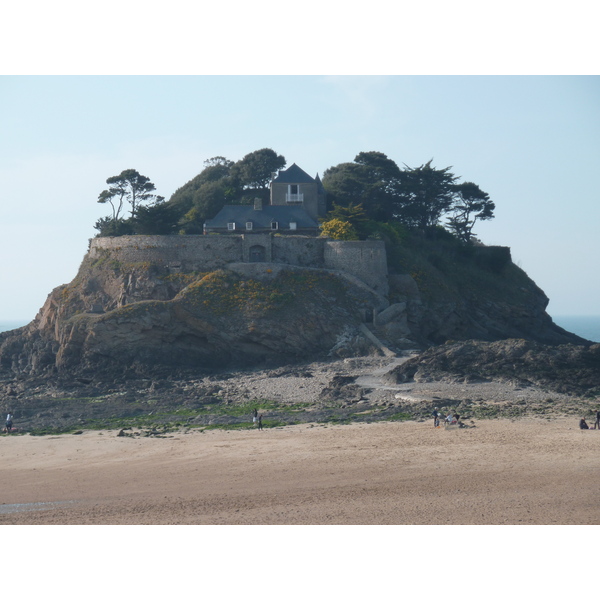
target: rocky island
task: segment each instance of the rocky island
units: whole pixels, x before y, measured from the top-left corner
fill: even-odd
[[[598,347],[556,326],[545,311],[547,296],[510,260],[496,273],[477,258],[449,261],[448,268],[441,269],[411,250],[414,260],[419,259],[419,272],[387,274],[384,242],[329,242],[315,237],[261,238],[277,256],[315,266],[279,262],[243,263],[243,245],[258,242],[255,236],[226,237],[224,244],[239,246],[239,256],[232,250],[230,262],[219,240],[206,236],[136,236],[93,240],[74,281],[53,290],[34,321],[24,328],[0,334],[0,394],[3,410],[17,412],[22,428],[71,427],[122,421],[151,413],[165,413],[164,422],[204,424],[226,423],[234,405],[270,403],[274,420],[286,423],[285,404],[319,406],[320,412],[302,410],[304,419],[335,417],[346,421],[367,404],[377,405],[380,419],[398,414],[427,414],[434,399],[398,401],[391,386],[411,381],[498,379],[508,373],[489,370],[488,346],[510,363],[513,380],[523,382],[535,371],[528,384],[564,394],[598,391]],[[355,381],[387,366],[391,369],[379,383],[360,386]],[[568,355],[577,365],[577,371],[555,369]],[[504,340],[519,337],[522,351],[515,355]],[[270,383],[291,380],[290,385],[276,392]],[[460,368],[446,356],[465,355]],[[359,263],[360,255],[372,265],[371,271]],[[324,258],[333,247],[336,262]],[[293,247],[293,253],[284,254],[285,243]],[[184,408],[185,420],[175,416]],[[293,389],[302,382],[303,394]],[[490,249],[481,246],[481,257]]]
[[[272,176],[269,203],[259,196],[249,203],[225,207],[205,225],[204,233],[109,235],[121,221],[103,222],[104,234],[93,239],[74,280],[53,290],[33,322],[18,330],[0,333],[0,410],[14,412],[23,430],[71,430],[78,427],[117,427],[133,421],[156,427],[179,426],[242,425],[256,406],[267,412],[271,425],[322,419],[348,420],[423,418],[431,413],[432,404],[458,407],[474,416],[509,413],[546,412],[558,406],[563,413],[590,409],[600,390],[600,347],[558,327],[546,312],[548,297],[511,259],[509,248],[462,240],[442,228],[404,229],[375,223],[363,240],[340,234],[339,221],[322,236],[317,222],[325,213],[324,186],[295,166]],[[532,401],[516,409],[509,400],[493,400],[494,410],[483,409],[485,391],[474,387],[493,383],[529,389]],[[455,387],[419,393],[434,382]]]

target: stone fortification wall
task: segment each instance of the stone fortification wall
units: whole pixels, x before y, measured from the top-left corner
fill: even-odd
[[[383,295],[388,295],[387,260],[385,245],[382,241],[340,241],[326,240],[324,251],[324,268],[338,269],[351,273],[366,283],[377,292]]]
[[[89,255],[91,259],[102,258],[109,251],[111,258],[127,263],[150,262],[184,270],[191,270],[202,271],[223,268],[227,263],[242,261],[242,236],[234,236],[174,235],[172,236],[128,236],[95,238],[91,240]]]
[[[275,262],[307,267],[324,268],[324,247],[326,240],[323,238],[317,238],[305,236],[272,236],[272,260]]]
[[[223,268],[229,263],[250,262],[250,248],[260,244],[265,248],[264,256],[268,262],[287,264],[305,267],[333,269],[344,271],[360,279],[381,295],[387,295],[388,291],[386,251],[384,243],[380,241],[334,241],[323,238],[315,238],[303,236],[249,235],[219,235],[127,236],[94,238],[90,243],[89,258],[96,259],[109,256],[113,259],[128,263],[150,262],[163,265],[173,269],[204,271]]]

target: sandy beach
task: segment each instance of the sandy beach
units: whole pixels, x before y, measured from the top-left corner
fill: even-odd
[[[2,436],[0,524],[280,524],[416,525],[437,524],[597,524],[600,520],[600,430],[580,431],[576,417],[550,419],[482,420],[465,429],[434,428],[432,422],[390,422],[331,426],[307,424],[263,430],[183,432],[160,437],[118,437],[116,431],[85,431],[78,435],[45,436]]]

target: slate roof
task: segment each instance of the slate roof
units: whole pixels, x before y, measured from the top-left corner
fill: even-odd
[[[205,228],[227,228],[228,223],[236,222],[236,229],[246,229],[246,222],[252,222],[254,228],[270,228],[273,221],[278,222],[280,228],[289,228],[289,222],[295,222],[298,229],[313,228],[319,228],[318,223],[300,206],[285,206],[269,205],[263,206],[262,210],[255,210],[253,205],[225,205],[213,219],[205,221]]]
[[[326,192],[324,187],[318,174],[317,173],[315,180],[317,183],[318,191],[324,195],[325,195]]]
[[[316,180],[309,175],[294,163],[287,169],[280,172],[278,176],[273,179],[273,183],[314,183]]]

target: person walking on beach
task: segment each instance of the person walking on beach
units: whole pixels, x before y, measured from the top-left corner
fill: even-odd
[[[258,430],[262,430],[263,428],[262,419],[262,415],[261,413],[258,417]]]
[[[6,423],[6,432],[9,433],[12,431],[13,422],[13,418],[11,414],[9,414],[11,413],[7,414]]]

